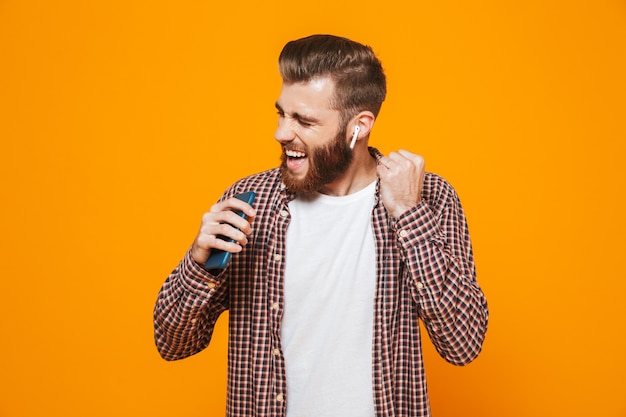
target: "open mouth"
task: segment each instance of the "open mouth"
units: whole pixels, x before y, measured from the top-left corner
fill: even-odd
[[[305,167],[305,163],[307,160],[307,154],[303,151],[291,149],[285,149],[286,163],[287,168],[294,174],[299,171]]]

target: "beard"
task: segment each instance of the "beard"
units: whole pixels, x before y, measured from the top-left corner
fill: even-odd
[[[300,179],[294,176],[287,167],[287,157],[284,151],[282,154],[280,170],[283,182],[288,189],[297,194],[312,194],[320,191],[325,185],[333,182],[346,171],[353,159],[353,153],[346,141],[347,123],[334,138],[330,143],[319,147],[305,149],[308,160],[308,169],[304,177]]]

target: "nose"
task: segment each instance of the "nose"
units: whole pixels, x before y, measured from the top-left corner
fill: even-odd
[[[291,123],[284,117],[280,117],[278,121],[278,125],[274,135],[275,139],[279,142],[284,144],[293,141],[295,137],[295,132],[293,128]]]

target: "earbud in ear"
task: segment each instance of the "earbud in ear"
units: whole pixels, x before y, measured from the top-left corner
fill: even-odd
[[[351,141],[350,148],[350,149],[354,149],[354,148],[358,134],[360,130],[360,128],[358,125],[354,127],[354,133]]]

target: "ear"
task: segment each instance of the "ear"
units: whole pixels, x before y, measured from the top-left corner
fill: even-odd
[[[355,127],[358,126],[359,130],[356,140],[358,141],[369,137],[369,135],[373,127],[375,121],[375,117],[373,113],[369,111],[363,111],[354,117],[353,117],[348,125],[347,133],[351,138],[354,133]]]

